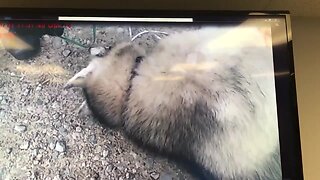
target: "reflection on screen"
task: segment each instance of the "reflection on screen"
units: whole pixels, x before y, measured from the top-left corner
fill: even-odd
[[[281,179],[281,170],[272,45],[271,28],[267,24],[259,25],[255,24],[221,25],[122,23],[40,23],[35,22],[11,23],[3,22],[0,29],[1,46],[0,73],[0,124],[1,128],[0,177],[6,179],[48,178],[53,179],[201,179]]]

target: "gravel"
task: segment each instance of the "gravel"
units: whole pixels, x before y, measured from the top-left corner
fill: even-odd
[[[90,54],[94,56],[101,56],[105,54],[106,50],[104,47],[94,47],[96,48],[91,48],[90,50]]]
[[[153,178],[152,179],[158,180],[156,179],[159,179],[160,175],[159,173],[153,172],[149,175]]]
[[[39,86],[37,86],[35,90],[38,91],[40,91],[42,88],[40,84]]]
[[[60,176],[61,175],[57,175],[52,179],[55,180],[62,180]]]
[[[59,133],[64,136],[67,136],[68,134],[67,129],[63,127],[60,127],[59,129]]]
[[[25,150],[27,150],[29,148],[30,144],[30,142],[28,141],[23,141],[21,145],[20,144],[20,149]]]
[[[51,150],[55,149],[55,143],[54,142],[50,142],[49,147]]]
[[[24,125],[17,125],[14,127],[15,131],[16,131],[20,133],[25,132],[27,129],[28,128]]]
[[[103,157],[107,157],[109,155],[109,151],[107,150],[103,150],[102,155]]]
[[[89,142],[93,143],[91,144],[96,144],[97,142],[96,135],[90,135],[89,140]]]
[[[82,130],[82,128],[80,127],[76,127],[76,132],[80,133]]]
[[[7,154],[10,154],[11,153],[13,149],[11,148],[7,148],[6,151]]]
[[[64,57],[66,57],[70,55],[71,51],[69,50],[64,50],[62,53]]]
[[[76,111],[84,100],[81,89],[64,90],[63,85],[73,75],[88,65],[89,57],[106,53],[107,49],[102,47],[111,47],[118,42],[130,40],[128,27],[108,26],[103,27],[97,26],[97,38],[91,50],[66,42],[60,38],[47,35],[42,38],[42,49],[40,54],[36,57],[26,61],[20,61],[15,59],[4,50],[0,50],[0,146],[0,179],[43,179],[47,180],[78,179],[105,179],[116,180],[123,179],[148,180],[157,179],[163,180],[194,179],[190,174],[171,161],[144,150],[126,138],[122,132],[103,127],[96,121],[88,110],[77,113]],[[92,45],[92,26],[88,25],[75,26],[65,31],[64,36],[86,44]],[[134,41],[142,46],[147,50],[152,50],[153,45],[157,42],[157,38],[149,34],[145,34]],[[150,27],[150,29],[168,32],[168,33],[180,31],[180,28],[162,28]],[[133,36],[146,28],[133,26],[132,31]]]
[[[57,141],[57,142],[55,146],[55,150],[59,152],[65,152],[66,150],[66,145],[64,141]]]

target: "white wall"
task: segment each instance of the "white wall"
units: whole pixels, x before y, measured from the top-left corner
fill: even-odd
[[[292,22],[293,40],[295,61],[296,77],[299,113],[300,119],[300,126],[302,147],[304,175],[306,180],[320,180],[320,91],[320,22],[320,18],[292,17]]]

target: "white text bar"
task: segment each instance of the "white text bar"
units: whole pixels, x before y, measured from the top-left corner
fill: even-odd
[[[122,17],[75,17],[63,16],[59,16],[59,20],[64,21],[112,21],[131,22],[193,22],[193,18],[140,18]]]

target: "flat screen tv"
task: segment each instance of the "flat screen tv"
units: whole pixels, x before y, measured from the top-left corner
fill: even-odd
[[[171,11],[40,9],[0,9],[1,24],[0,29],[1,44],[0,75],[0,145],[0,179],[158,179],[162,180],[185,179],[250,179],[269,180],[286,179],[290,180],[303,179],[292,45],[289,12],[209,11]]]

